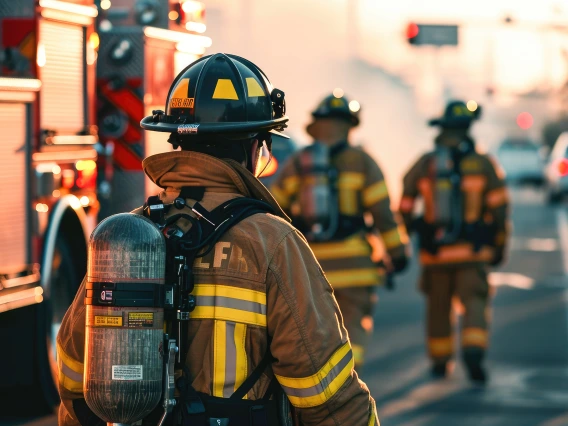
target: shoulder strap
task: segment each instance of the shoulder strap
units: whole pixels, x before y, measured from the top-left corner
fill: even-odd
[[[269,348],[261,361],[253,371],[245,380],[237,390],[231,395],[230,399],[234,399],[239,400],[243,399],[245,395],[249,392],[258,381],[266,369],[269,365],[274,359],[271,353]],[[270,391],[272,386],[269,386]]]

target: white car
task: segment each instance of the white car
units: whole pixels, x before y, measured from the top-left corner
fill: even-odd
[[[549,201],[553,203],[561,201],[564,195],[568,194],[568,132],[563,132],[558,138],[551,152],[546,170],[546,177],[549,197]]]
[[[544,171],[545,167],[545,163],[540,145],[528,139],[514,139],[510,138],[503,141],[499,147],[497,153],[498,160],[505,172],[508,181],[521,184],[528,183],[542,185],[545,180]]]

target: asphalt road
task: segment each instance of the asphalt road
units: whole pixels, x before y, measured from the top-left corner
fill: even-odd
[[[485,389],[470,385],[458,360],[452,375],[444,381],[433,381],[429,374],[430,365],[425,352],[424,317],[424,300],[416,289],[418,267],[397,279],[397,292],[381,291],[375,319],[375,330],[362,375],[376,399],[382,426],[555,426],[568,425],[568,206],[552,207],[545,205],[543,194],[532,189],[514,190],[513,220],[514,233],[508,263],[490,275],[494,290],[491,340],[487,365],[491,379]]]
[[[416,289],[417,265],[405,275],[397,278],[397,292],[381,291],[375,319],[375,330],[362,377],[368,384],[377,402],[382,426],[568,426],[568,206],[550,207],[545,204],[543,194],[529,189],[515,190],[513,210],[514,233],[508,265],[491,274],[495,292],[490,350],[488,354],[489,382],[485,389],[470,385],[460,364],[456,363],[454,373],[445,381],[433,381],[429,375],[429,363],[425,352],[424,319],[424,302]],[[55,416],[40,419],[12,421],[10,425],[53,426],[57,424]]]

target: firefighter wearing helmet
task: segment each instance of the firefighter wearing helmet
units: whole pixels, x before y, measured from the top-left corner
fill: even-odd
[[[374,400],[354,369],[353,351],[331,288],[308,245],[267,190],[256,178],[258,157],[264,142],[270,149],[272,133],[286,128],[284,93],[274,88],[261,70],[247,59],[227,54],[216,54],[199,59],[182,71],[174,81],[167,98],[165,111],[155,111],[141,122],[142,129],[170,133],[169,142],[182,149],[150,156],[143,161],[144,173],[164,191],[133,213],[156,224],[163,233],[167,248],[165,283],[180,281],[182,290],[171,300],[166,290],[164,324],[168,324],[167,306],[178,303],[180,307],[173,314],[178,351],[175,355],[176,402],[168,424],[262,426],[281,425],[379,425]],[[132,327],[126,331],[133,333],[153,326],[148,310],[125,314],[117,320],[102,319],[85,324],[84,292],[97,273],[97,265],[108,266],[108,261],[90,263],[86,279],[63,321],[57,340],[59,357],[60,425],[95,424],[98,417],[107,422],[117,419],[102,418],[101,404],[121,408],[120,416],[133,401],[145,397],[147,392],[122,397],[106,391],[122,380],[134,382],[152,371],[149,365],[114,365],[98,372],[108,385],[98,399],[86,394],[96,393],[92,366],[103,353],[105,358],[117,348],[111,347],[85,352],[106,340],[92,340],[93,328]],[[135,358],[137,349],[166,356],[166,348],[141,345],[131,336],[125,348]],[[127,238],[144,228],[137,225],[130,234],[117,223],[109,229]],[[160,405],[146,417],[160,421]],[[134,262],[139,269],[153,259],[149,256]],[[105,258],[127,258],[113,249]],[[173,263],[174,280],[169,281],[168,264]],[[108,288],[118,289],[122,283],[103,283]],[[101,259],[95,243],[92,259]],[[108,315],[120,308],[109,308],[99,315]],[[91,239],[100,240],[101,231],[95,231]],[[133,423],[136,418],[121,419],[120,423]],[[159,245],[154,236],[147,240]],[[147,359],[129,364],[145,363]]]
[[[363,365],[365,347],[372,330],[373,319],[372,315],[375,298],[374,289],[384,281],[384,268],[379,267],[385,259],[372,258],[372,248],[367,239],[368,234],[379,233],[388,254],[389,272],[403,271],[407,263],[407,235],[405,229],[391,210],[388,190],[381,170],[374,160],[361,148],[350,146],[349,139],[350,131],[359,124],[359,104],[348,100],[337,88],[334,94],[326,97],[312,113],[313,121],[306,129],[314,142],[291,158],[285,166],[271,189],[278,202],[292,218],[295,226],[304,233],[314,254],[320,263],[332,287],[341,310],[344,322],[352,342],[356,365]],[[365,214],[373,218],[369,225],[365,220]]]
[[[411,168],[404,178],[404,187],[400,210],[409,229],[417,232],[420,240],[420,262],[423,268],[420,287],[427,299],[427,320],[428,348],[432,363],[432,374],[436,377],[444,377],[447,372],[447,363],[453,357],[452,300],[458,299],[463,309],[463,317],[461,333],[462,355],[471,380],[480,383],[486,383],[486,373],[481,363],[488,344],[488,304],[490,292],[487,276],[487,267],[499,265],[503,260],[508,234],[507,214],[508,206],[508,195],[503,176],[497,164],[487,155],[476,152],[474,142],[469,133],[470,125],[480,116],[480,106],[473,111],[462,101],[453,101],[448,104],[442,117],[431,120],[429,124],[442,128],[435,140],[435,149],[421,157]],[[424,207],[423,215],[416,220],[413,215],[416,198],[422,198]]]

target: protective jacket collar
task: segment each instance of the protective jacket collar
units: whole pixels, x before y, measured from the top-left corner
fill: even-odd
[[[142,163],[143,169],[147,176],[158,186],[164,189],[168,199],[177,196],[183,186],[198,186],[205,187],[207,193],[226,193],[249,197],[264,201],[271,205],[277,215],[288,221],[291,221],[282,210],[265,186],[244,167],[236,161],[228,159],[222,160],[205,154],[188,151],[173,151],[149,156]]]

